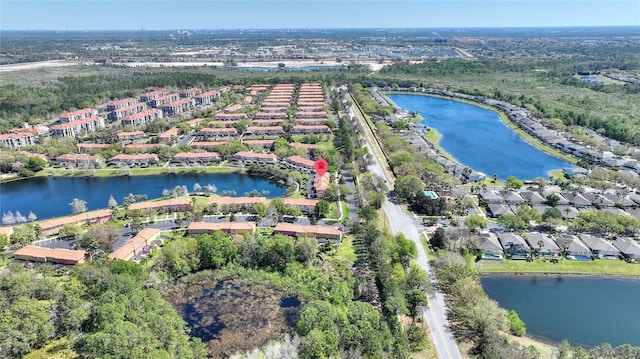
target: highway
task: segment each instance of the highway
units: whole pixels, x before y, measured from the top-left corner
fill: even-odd
[[[438,289],[434,273],[430,266],[424,249],[420,241],[421,226],[416,219],[403,212],[402,208],[386,199],[382,207],[388,219],[392,234],[404,233],[406,237],[414,241],[418,250],[417,264],[427,272],[435,291],[429,298],[429,305],[423,308],[423,313],[431,331],[434,348],[439,359],[463,359],[460,350],[449,328],[446,316],[447,308],[442,294]],[[368,166],[368,170],[386,180],[387,184],[392,187],[395,180],[392,173],[388,169],[387,163],[378,144],[364,119],[359,112],[349,108],[349,115],[360,121],[365,133],[364,134],[370,153],[373,154],[374,163]]]

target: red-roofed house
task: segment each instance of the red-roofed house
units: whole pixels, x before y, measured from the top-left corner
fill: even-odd
[[[219,212],[225,213],[228,212],[235,212],[246,211],[251,212],[254,205],[259,203],[267,205],[267,199],[264,197],[210,197],[208,202],[210,206],[213,206]]]
[[[196,141],[191,143],[191,147],[194,148],[207,150],[211,150],[212,149],[216,146],[218,146],[226,143],[226,141]]]
[[[154,87],[152,88],[148,88],[148,91],[140,95],[140,101],[145,102],[149,102],[160,97],[164,96],[168,94],[168,90],[164,88],[160,88]]]
[[[146,134],[142,131],[133,131],[131,132],[120,132],[116,133],[117,138],[118,142],[127,141],[132,141],[144,138],[146,137]]]
[[[218,113],[214,115],[214,119],[219,121],[236,120],[248,119],[248,117],[246,113]]]
[[[125,107],[115,109],[108,114],[108,118],[112,120],[119,120],[131,115],[145,111],[148,108],[146,103],[137,102]]]
[[[322,198],[324,197],[324,193],[326,190],[330,182],[330,174],[331,173],[327,172],[322,176],[315,175],[313,182],[312,193],[309,195],[312,195],[318,198]]]
[[[111,112],[112,111],[116,111],[114,110],[125,108],[134,104],[140,103],[139,99],[133,98],[126,98],[119,100],[111,101],[107,103],[107,111]]]
[[[170,143],[172,139],[178,136],[179,134],[179,129],[175,127],[172,128],[164,132],[158,136],[159,141],[163,143]]]
[[[200,88],[194,87],[192,88],[191,88],[183,90],[180,91],[179,94],[181,98],[189,98],[193,97],[198,94],[202,92],[202,91]]]
[[[307,118],[301,119],[299,118],[295,120],[297,124],[306,126],[323,125],[327,123],[327,118]]]
[[[286,113],[282,112],[259,112],[254,115],[254,119],[257,120],[270,120],[277,119],[284,120],[288,117]]]
[[[180,97],[178,93],[172,93],[167,95],[166,95],[150,100],[149,103],[150,106],[156,108],[161,108],[163,105],[180,99]]]
[[[298,148],[302,148],[307,150],[320,148],[317,145],[313,144],[309,144],[293,142],[289,144],[291,147]]]
[[[229,158],[230,161],[236,161],[245,165],[250,164],[277,164],[277,156],[274,154],[257,153],[253,152],[241,151],[234,155]]]
[[[49,235],[57,233],[63,226],[69,224],[77,224],[84,225],[82,224],[102,223],[108,221],[112,216],[111,210],[104,209],[100,210],[90,211],[71,216],[64,217],[41,221],[39,224],[42,229],[44,235]]]
[[[59,122],[63,123],[67,123],[77,121],[86,118],[92,117],[98,115],[98,111],[92,108],[86,108],[78,110],[64,113],[59,115]]]
[[[154,240],[159,236],[161,230],[152,228],[144,228],[139,233],[113,252],[108,255],[108,258],[112,260],[130,260],[141,253]]]
[[[108,165],[131,165],[133,166],[138,165],[142,165],[157,164],[159,161],[157,154],[136,154],[132,155],[128,154],[119,154],[107,160]]]
[[[103,144],[85,143],[78,143],[77,146],[79,153],[89,153],[97,150],[101,150],[109,147],[111,145],[107,144]]]
[[[139,202],[133,203],[129,205],[129,211],[163,208],[169,211],[183,211],[188,210],[192,203],[190,198],[186,197],[180,197],[178,198],[171,198],[163,200],[155,201],[149,201]]]
[[[278,136],[284,134],[284,129],[280,126],[248,126],[245,132],[246,135],[263,136]]]
[[[234,128],[204,128],[200,130],[199,135],[209,139],[211,138],[216,139],[224,139],[233,138],[238,136],[238,131]]]
[[[270,119],[268,120],[255,120],[250,123],[254,126],[278,126],[280,127],[284,121],[285,120],[279,119]]]
[[[302,156],[291,156],[285,159],[284,164],[286,166],[289,168],[307,173],[310,173],[315,170],[315,161],[301,157]]]
[[[53,135],[67,137],[67,136],[76,137],[95,131],[98,128],[105,126],[103,118],[98,116],[90,116],[92,117],[87,117],[74,121],[61,123],[52,127],[51,131]]]
[[[20,260],[71,265],[82,263],[89,259],[89,256],[87,252],[83,250],[56,249],[31,245],[27,245],[14,252],[13,257]]]
[[[163,112],[169,116],[176,115],[183,113],[187,111],[195,105],[194,99],[189,97],[190,98],[183,98],[172,102],[166,103],[162,105]]]
[[[317,204],[319,200],[318,199],[296,198],[284,198],[284,205],[290,206],[297,207],[301,209],[303,213],[310,214],[314,212]]]
[[[35,144],[35,137],[33,133],[27,132],[14,132],[12,133],[4,134],[0,135],[0,145],[5,146],[12,149],[17,149],[22,147],[29,146]]]
[[[144,144],[136,143],[131,143],[133,144],[128,144],[124,146],[127,149],[133,149],[140,152],[146,153],[150,152],[159,147],[166,147],[166,144],[158,143],[142,143]]]
[[[330,128],[328,126],[324,125],[307,126],[305,125],[295,125],[294,127],[293,125],[292,133],[303,134],[330,134],[331,132]]]
[[[129,115],[122,118],[122,125],[142,126],[157,119],[163,118],[163,113],[158,109],[147,109],[147,110]]]
[[[291,236],[304,236],[315,237],[319,240],[326,240],[336,242],[340,242],[341,240],[342,232],[339,227],[335,226],[305,225],[285,223],[278,223],[273,231],[276,233]]]
[[[195,95],[194,98],[196,105],[201,106],[205,106],[209,105],[214,101],[212,100],[217,99],[221,96],[220,95],[219,91],[215,90],[211,90],[201,94]]]
[[[79,167],[94,168],[99,167],[101,163],[100,159],[96,156],[89,155],[85,154],[65,154],[56,158],[54,162],[60,166],[69,167]]]
[[[172,158],[171,162],[178,163],[203,164],[216,163],[220,161],[220,158],[218,154],[214,152],[195,153],[187,152],[181,152],[183,153],[178,153]]]
[[[267,139],[249,140],[244,140],[243,138],[242,143],[248,146],[259,146],[265,148],[271,148],[275,140],[271,139]]]
[[[251,222],[191,222],[187,229],[187,233],[191,235],[204,234],[209,234],[214,232],[218,230],[227,233],[233,234],[237,234],[254,233],[256,228],[255,223]]]
[[[184,122],[192,128],[194,128],[198,126],[205,121],[203,118],[197,118]]]

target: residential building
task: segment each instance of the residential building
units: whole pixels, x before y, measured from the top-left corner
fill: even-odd
[[[295,117],[297,119],[305,119],[324,118],[328,118],[328,114],[325,112],[305,112],[300,111],[296,112]]]
[[[266,139],[248,140],[242,139],[242,143],[248,146],[258,146],[264,148],[271,148],[273,144],[276,141],[273,139]]]
[[[622,254],[626,261],[634,263],[640,263],[640,245],[637,241],[632,238],[626,237],[616,237],[611,240],[611,242]]]
[[[130,132],[120,132],[116,133],[117,139],[118,142],[129,141],[133,141],[145,138],[147,137],[145,133],[142,131],[132,131]]]
[[[212,149],[216,146],[218,146],[226,143],[226,141],[195,141],[191,143],[191,147],[197,149],[211,150]]]
[[[104,118],[97,116],[92,116],[69,122],[65,122],[55,125],[51,127],[51,132],[54,136],[71,137],[78,137],[95,131],[99,128],[105,127]]]
[[[163,116],[163,112],[158,109],[148,109],[143,111],[129,115],[123,117],[121,121],[124,126],[130,125],[136,127],[143,126],[157,119],[161,119]]]
[[[327,122],[327,118],[310,118],[302,119],[298,118],[297,120],[296,118],[296,123],[300,125],[307,126],[325,125]]]
[[[263,136],[279,136],[284,134],[284,129],[280,126],[248,126],[245,132],[246,135]]]
[[[583,243],[590,249],[594,256],[600,259],[620,259],[621,255],[620,251],[608,240],[606,239],[587,234],[580,234],[578,236]]]
[[[11,241],[11,236],[12,236],[14,232],[14,228],[11,226],[3,226],[5,227],[0,227],[0,235],[5,235],[9,241],[9,244]],[[2,249],[1,247],[0,249]]]
[[[0,135],[0,145],[13,149],[20,149],[18,148],[34,145],[36,141],[36,138],[33,133],[29,132],[16,132],[9,133]]]
[[[108,165],[124,165],[133,166],[140,165],[138,166],[149,165],[153,165],[158,163],[159,161],[157,154],[119,154],[107,160]]]
[[[284,205],[289,206],[300,208],[303,213],[307,214],[311,214],[315,212],[315,208],[319,200],[317,199],[295,198],[284,198]]]
[[[233,120],[237,121],[245,119],[249,119],[246,113],[218,113],[214,115],[214,120],[221,121],[233,121]]]
[[[318,198],[323,198],[326,190],[330,182],[330,173],[326,172],[323,176],[317,176],[319,175],[314,176],[313,182],[312,189],[310,196],[314,196]]]
[[[108,113],[108,118],[111,120],[120,120],[128,116],[145,111],[149,108],[146,103],[135,103],[131,105],[126,107],[116,109]]]
[[[98,110],[91,108],[86,108],[78,110],[64,113],[59,115],[59,123],[67,123],[76,121],[81,120],[85,118],[93,117],[98,115]]]
[[[102,161],[96,156],[85,154],[65,154],[56,158],[54,162],[58,165],[65,167],[72,167],[95,168],[100,167]]]
[[[191,98],[202,92],[203,91],[199,88],[195,87],[187,89],[183,90],[182,89],[179,93],[180,98]]]
[[[197,118],[184,122],[192,128],[198,127],[201,124],[205,121],[203,118]]]
[[[163,104],[162,107],[164,113],[170,116],[174,115],[178,115],[186,112],[194,106],[195,106],[195,101],[191,98],[183,98],[178,100],[171,102]]]
[[[140,95],[140,101],[148,103],[155,99],[159,98],[168,94],[168,90],[164,88],[159,88],[155,87],[153,88],[149,88],[148,91]]]
[[[14,252],[13,257],[20,260],[40,262],[73,265],[83,263],[89,259],[89,254],[83,250],[75,250],[43,247],[32,245],[28,245],[21,248]]]
[[[289,143],[289,146],[296,148],[300,148],[308,150],[320,148],[317,145],[313,144],[306,144],[302,143],[292,142],[293,143]]]
[[[531,259],[531,250],[527,243],[520,235],[510,232],[504,232],[502,233],[498,233],[498,239],[503,248],[507,258],[514,259],[520,259],[527,260]]]
[[[171,162],[176,163],[201,164],[205,164],[216,163],[220,161],[220,158],[218,154],[214,152],[195,153],[187,152],[181,152],[183,153],[178,153],[172,158]]]
[[[79,143],[78,145],[77,143],[78,152],[82,154],[85,154],[93,152],[93,151],[105,149],[110,147],[110,145],[108,144],[104,144],[84,143]]]
[[[159,147],[166,147],[166,144],[160,143],[131,143],[133,144],[128,144],[123,147],[126,149],[134,149],[137,151],[144,153],[148,153]]]
[[[225,139],[234,138],[238,136],[238,131],[234,128],[204,128],[199,131],[199,136],[209,139]]]
[[[176,101],[180,99],[180,97],[178,93],[173,93],[166,95],[150,100],[149,103],[150,106],[156,108],[162,108],[163,105]]]
[[[557,245],[558,245],[567,257],[568,259],[585,260],[592,260],[592,255],[591,250],[575,235],[565,234],[561,234],[556,240]]]
[[[144,228],[136,235],[130,239],[121,246],[109,254],[108,258],[112,260],[130,260],[141,253],[155,240],[160,236],[160,229],[150,228]]]
[[[159,135],[158,138],[159,142],[167,144],[171,142],[172,139],[178,137],[179,133],[179,129],[175,127],[173,127]]]
[[[560,249],[550,235],[536,232],[533,232],[528,234],[525,238],[526,241],[538,256],[551,257],[560,255]]]
[[[237,234],[254,233],[256,228],[255,223],[253,222],[191,222],[187,228],[187,232],[189,235],[206,234],[210,234],[218,230],[227,233],[233,234]]]
[[[52,219],[39,222],[43,234],[48,235],[58,233],[63,226],[69,224],[77,224],[82,225],[96,223],[102,223],[108,221],[112,216],[111,210],[104,209],[100,210],[90,211],[71,216]]]
[[[490,232],[486,233],[480,233],[480,244],[477,248],[482,251],[481,259],[496,260],[503,260],[504,256],[503,248],[500,243],[497,236],[493,233]]]
[[[292,169],[303,172],[308,173],[312,173],[315,169],[315,161],[301,157],[302,156],[291,156],[285,159],[284,165]]]
[[[211,90],[194,96],[195,104],[199,106],[206,106],[211,104],[214,100],[219,98],[221,96],[220,95],[219,91],[215,90]]]
[[[294,125],[292,131],[290,131],[294,134],[330,134],[332,133],[329,127],[325,125],[306,126],[304,125]]]
[[[259,112],[254,115],[254,120],[282,120],[286,120],[288,117],[286,113],[284,112]]]
[[[139,99],[129,97],[131,98],[126,98],[119,100],[111,101],[107,103],[107,111],[111,112],[120,109],[128,107],[132,105],[140,103]]]
[[[261,127],[268,126],[276,126],[281,127],[284,121],[284,120],[273,119],[271,120],[254,120],[250,123],[255,127],[256,126],[263,126]]]
[[[224,213],[231,212],[251,212],[254,206],[259,203],[266,205],[268,204],[266,197],[210,197],[208,202],[210,206],[215,207],[216,211]]]
[[[229,105],[223,109],[223,113],[228,114],[234,113],[242,109],[242,105],[240,104],[231,104]]]
[[[192,204],[191,199],[187,197],[181,197],[177,198],[171,198],[163,200],[153,201],[136,202],[129,205],[129,210],[132,211],[140,210],[141,211],[151,209],[159,209],[161,208],[167,211],[171,211],[175,212],[188,210]]]
[[[245,165],[250,164],[277,164],[277,156],[274,154],[257,153],[244,151],[240,151],[234,155],[229,158],[232,161],[236,161],[240,163]]]
[[[305,225],[285,223],[278,223],[274,229],[274,233],[297,237],[302,236],[314,237],[318,239],[318,241],[329,241],[334,243],[338,243],[341,241],[342,233],[340,227],[334,226],[310,225]]]

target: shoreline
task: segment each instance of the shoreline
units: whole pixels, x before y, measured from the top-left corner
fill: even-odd
[[[495,112],[500,118],[502,122],[530,145],[543,152],[556,158],[574,165],[579,161],[571,156],[559,153],[555,150],[522,130],[516,124],[512,122],[504,112],[491,106],[453,96],[446,96],[437,94],[413,92],[401,91],[396,92],[384,91],[378,92],[390,103],[395,107],[401,108],[386,95],[391,93],[395,94],[414,95],[433,97],[442,99],[451,100],[483,108]],[[445,151],[439,145],[428,140],[431,143],[441,151],[443,155],[454,160],[458,163],[463,164],[458,161],[449,153]],[[562,170],[560,169],[553,169],[547,172],[547,177],[550,177],[552,171]],[[430,131],[435,129],[429,127]]]
[[[636,275],[592,273],[566,272],[486,272],[478,271],[479,277],[520,277],[524,278],[529,277],[545,277],[549,278],[566,276],[567,277],[588,277],[596,279],[598,278],[603,279],[611,279],[611,278],[640,282],[640,275]]]

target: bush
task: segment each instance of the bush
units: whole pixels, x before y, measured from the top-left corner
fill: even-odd
[[[508,313],[507,317],[509,324],[509,329],[511,333],[512,334],[516,336],[524,336],[526,333],[526,328],[525,324],[519,317],[517,313],[513,310],[512,310]]]

